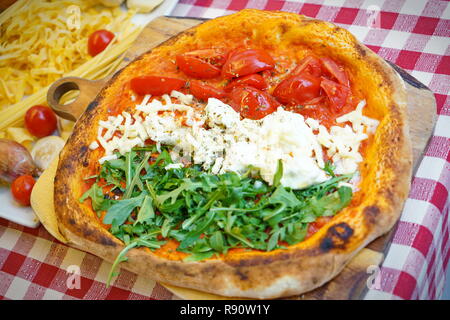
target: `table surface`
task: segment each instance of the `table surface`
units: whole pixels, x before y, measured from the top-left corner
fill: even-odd
[[[234,0],[181,0],[170,15],[179,16],[212,18],[246,8],[290,11],[333,22],[351,31],[357,38],[382,57],[402,67],[427,86],[436,94],[438,118],[434,133],[426,150],[425,155],[414,176],[410,193],[400,220],[395,231],[391,246],[375,282],[375,289],[369,290],[366,299],[436,299],[440,297],[445,281],[445,272],[449,259],[449,245],[450,136],[450,6],[448,1],[431,0],[427,1],[413,0],[318,0],[314,1]],[[111,286],[107,289],[105,282],[111,265],[94,256],[64,245],[53,238],[42,226],[36,229],[26,228],[0,218],[0,298],[7,299],[178,299],[161,286],[146,278],[123,270]]]

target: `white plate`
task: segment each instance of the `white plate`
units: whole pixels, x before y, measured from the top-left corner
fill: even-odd
[[[9,188],[1,185],[0,190],[0,217],[4,218],[13,222],[32,228],[36,228],[40,223],[37,217],[31,207],[23,207],[18,205],[13,199]],[[176,0],[165,0],[161,5],[151,12],[146,14],[136,14],[131,20],[137,25],[145,25],[157,17],[171,14],[178,1]],[[126,11],[126,5],[121,7]]]
[[[34,228],[40,225],[39,220],[33,211],[31,207],[23,207],[18,204],[13,200],[9,187],[2,186],[0,189],[0,217],[7,219],[11,221],[28,227]]]

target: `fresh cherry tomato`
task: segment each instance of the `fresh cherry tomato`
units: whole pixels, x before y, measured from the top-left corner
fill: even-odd
[[[101,29],[103,30],[98,30],[94,32],[89,36],[88,43],[88,51],[91,56],[95,56],[104,50],[112,40],[115,36],[113,33],[107,30]]]
[[[329,99],[331,108],[335,113],[340,113],[340,112],[346,103],[348,96],[349,98],[350,90],[347,86],[345,86],[337,83],[331,80],[327,79],[323,77],[320,86],[322,87]]]
[[[30,198],[32,190],[34,186],[35,182],[34,178],[30,175],[22,175],[17,178],[12,182],[11,187],[11,192],[15,200],[20,204],[24,206],[29,206],[30,204]]]
[[[233,51],[229,56],[222,69],[222,76],[227,79],[243,76],[256,73],[261,71],[273,69],[275,65],[275,61],[273,59],[266,51],[258,49],[249,49],[247,50]]]
[[[141,76],[132,79],[130,83],[131,89],[138,94],[142,95],[149,94],[156,96],[159,96],[165,94],[169,94],[173,90],[178,90],[184,87],[187,81],[180,79],[167,77],[153,76]]]
[[[322,57],[321,60],[325,70],[340,83],[340,84],[348,87],[349,85],[349,80],[347,75],[346,72],[343,67],[339,66],[336,62],[331,59],[327,57]]]
[[[266,92],[250,87],[235,87],[231,92],[229,96],[231,100],[230,102],[232,107],[238,112],[240,112],[243,117],[255,120],[258,120],[275,111],[280,104],[271,96]]]
[[[298,63],[296,68],[292,71],[292,75],[297,75],[304,74],[306,73],[315,77],[320,77],[322,74],[322,69],[320,60],[312,56],[307,56]]]
[[[55,114],[51,108],[44,106],[40,105],[36,105],[27,110],[25,117],[25,126],[30,133],[39,138],[47,136],[51,134],[56,130],[57,124],[57,119]]]
[[[247,86],[254,87],[254,88],[262,90],[267,88],[267,84],[265,80],[262,75],[256,74],[253,74],[245,76],[236,79],[230,82],[224,89],[229,92],[230,91],[234,88],[240,86]]]
[[[214,78],[220,75],[221,69],[201,59],[194,56],[186,55],[178,55],[176,58],[176,62],[181,71],[187,75],[194,78],[201,79],[207,79]]]
[[[315,233],[326,224],[330,221],[332,217],[328,217],[324,216],[316,219],[317,220],[313,222],[308,225],[307,236],[306,236],[307,238],[311,236]]]
[[[224,90],[205,84],[200,81],[192,80],[190,83],[190,90],[191,94],[195,96],[197,99],[205,101],[209,98],[215,98],[220,99],[225,97],[226,96],[226,92]]]
[[[289,77],[278,84],[273,92],[273,96],[280,102],[287,105],[301,105],[310,100],[317,98],[320,94],[320,79],[316,77],[312,76],[308,74],[303,74]]]

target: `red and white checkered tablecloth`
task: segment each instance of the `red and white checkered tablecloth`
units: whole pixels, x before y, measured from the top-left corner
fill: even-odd
[[[450,136],[450,2],[435,0],[321,0],[299,1],[251,0],[180,0],[171,15],[182,16],[212,18],[246,8],[290,11],[333,22],[349,30],[361,41],[381,56],[405,69],[435,92],[438,109],[438,118],[435,130],[419,168],[413,179],[411,191],[395,233],[392,244],[381,269],[378,290],[369,290],[367,298],[396,299],[438,299],[442,293],[450,253],[449,245]],[[42,227],[31,229],[0,219],[0,298],[11,299],[172,299],[177,298],[161,286],[145,278],[123,270],[110,288],[106,288],[105,282],[111,265],[94,256],[66,246],[56,240]],[[77,267],[81,275],[79,289],[67,286],[67,279],[72,286],[78,284],[69,277],[77,272]]]

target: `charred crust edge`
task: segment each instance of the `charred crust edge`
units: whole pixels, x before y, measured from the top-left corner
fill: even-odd
[[[322,252],[327,252],[334,248],[344,249],[349,240],[354,233],[354,231],[346,222],[342,222],[332,226],[327,230],[326,234],[320,243],[320,248]]]

